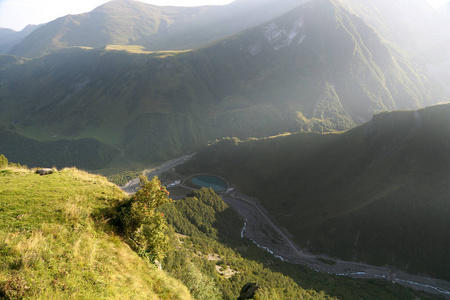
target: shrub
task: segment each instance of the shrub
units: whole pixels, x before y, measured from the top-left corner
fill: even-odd
[[[128,243],[139,255],[148,259],[153,262],[157,260],[161,261],[169,247],[170,243],[169,238],[165,233],[167,230],[167,224],[163,213],[156,211],[157,208],[166,203],[172,200],[168,197],[169,193],[156,176],[150,182],[143,174],[140,178],[140,183],[141,189],[120,205],[117,211],[117,220],[122,231]]]

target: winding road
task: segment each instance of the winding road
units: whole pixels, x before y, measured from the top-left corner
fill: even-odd
[[[143,173],[150,179],[155,176],[159,176],[163,173],[170,170],[183,163],[191,159],[195,154],[195,153],[187,155],[181,157],[170,160],[162,164],[151,169],[144,170]],[[120,188],[129,194],[135,193],[139,186],[139,178],[135,178]]]

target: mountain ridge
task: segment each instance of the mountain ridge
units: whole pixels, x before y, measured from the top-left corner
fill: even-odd
[[[42,26],[42,24],[40,25],[29,25],[20,31],[16,31],[11,29],[5,28],[0,28],[0,54],[5,54],[9,52],[14,46],[22,40],[33,31],[41,26]]]
[[[0,74],[4,79],[0,85],[0,101],[6,109],[0,117],[1,123],[22,135],[47,141],[62,137],[74,139],[94,138],[121,149],[123,157],[136,161],[161,161],[195,150],[211,140],[228,136],[241,138],[270,136],[284,132],[307,131],[323,132],[344,130],[369,120],[373,113],[388,109],[416,108],[432,103],[429,84],[418,68],[399,54],[391,51],[364,22],[333,1],[313,1],[271,21],[200,49],[184,52],[158,52],[142,54],[102,49],[61,49],[51,54],[2,69]]]
[[[158,6],[132,0],[113,0],[87,13],[62,17],[48,23],[44,27],[28,36],[12,49],[9,54],[28,57],[37,57],[62,48],[75,46],[104,47],[108,44],[128,45],[133,44],[141,45],[152,51],[171,50],[182,50],[196,48],[250,27],[255,26],[268,19],[275,17],[300,4],[292,0],[284,0],[275,5],[273,1],[266,1],[262,5],[247,0],[222,6],[181,7],[171,6]],[[256,11],[262,12],[257,15]]]

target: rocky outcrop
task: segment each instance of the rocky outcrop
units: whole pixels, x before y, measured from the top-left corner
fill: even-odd
[[[46,175],[51,174],[53,173],[53,169],[49,168],[43,168],[41,169],[37,169],[35,173],[36,173],[42,176],[42,175]]]

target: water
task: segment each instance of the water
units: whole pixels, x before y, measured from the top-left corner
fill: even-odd
[[[209,188],[212,188],[214,191],[219,192],[227,191],[228,185],[225,181],[220,178],[215,176],[205,175],[200,175],[191,178],[192,183],[193,183],[198,186]]]

